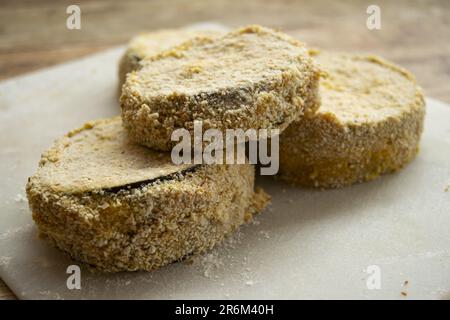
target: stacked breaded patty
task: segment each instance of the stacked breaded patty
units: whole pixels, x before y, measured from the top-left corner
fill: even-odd
[[[181,128],[187,129],[192,133],[195,119],[203,121],[204,130],[215,128],[223,132],[227,129],[275,129],[284,130],[293,120],[313,111],[318,107],[317,84],[320,73],[313,63],[304,45],[298,41],[282,33],[258,26],[250,26],[232,31],[220,37],[210,37],[196,38],[161,54],[145,60],[137,71],[128,75],[122,90],[122,95],[120,99],[124,124],[132,139],[151,148],[168,151],[175,145],[170,136],[174,130]]]
[[[283,179],[299,185],[328,188],[345,186],[353,183],[371,180],[385,173],[397,171],[413,159],[417,153],[425,115],[425,104],[422,92],[409,72],[378,57],[341,53],[310,51],[313,57],[327,74],[320,82],[321,105],[314,115],[299,119],[290,125],[280,137],[280,174]]]
[[[403,69],[377,57],[307,50],[304,44],[280,32],[258,26],[249,26],[226,33],[214,31],[168,30],[142,35],[132,40],[120,63],[119,76],[122,88],[120,117],[90,122],[59,139],[42,156],[37,173],[28,180],[27,194],[34,219],[41,234],[56,246],[77,260],[103,271],[113,272],[117,271],[152,270],[209,249],[251,219],[267,205],[270,197],[254,185],[254,167],[250,164],[175,164],[170,153],[175,143],[171,138],[176,129],[185,129],[193,139],[194,122],[202,121],[204,130],[214,128],[223,133],[229,129],[279,129],[281,133],[279,155],[280,173],[281,178],[296,185],[326,188],[344,186],[373,179],[385,173],[398,170],[413,159],[417,153],[425,114],[424,98],[412,75]]]
[[[268,197],[262,190],[254,191],[254,168],[250,164],[234,165],[172,165],[170,154],[153,151],[129,141],[123,129],[120,117],[91,122],[59,139],[42,157],[36,174],[30,178],[27,187],[27,194],[32,212],[41,234],[75,259],[86,263],[104,271],[116,271],[151,270],[211,248],[239,226],[247,222],[267,204]]]

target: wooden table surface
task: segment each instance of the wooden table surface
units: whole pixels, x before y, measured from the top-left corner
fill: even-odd
[[[450,0],[424,1],[385,1],[379,0],[342,2],[333,0],[315,1],[274,0],[260,1],[255,0],[235,1],[178,0],[174,1],[159,0],[149,1],[80,0],[76,1],[28,0],[0,0],[0,79],[5,79],[106,49],[124,43],[132,36],[140,31],[176,27],[203,21],[212,21],[234,26],[256,23],[280,29],[297,37],[311,46],[329,49],[375,53],[393,61],[412,71],[428,96],[450,102]],[[81,7],[81,30],[68,30],[66,26],[66,7],[74,3]],[[366,11],[370,4],[378,5],[381,10],[381,30],[369,30],[366,25],[368,15]],[[15,297],[0,279],[0,299],[15,299]]]

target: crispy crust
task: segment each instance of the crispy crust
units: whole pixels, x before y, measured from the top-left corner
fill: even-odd
[[[173,47],[179,45],[188,40],[196,37],[217,36],[223,34],[223,32],[212,30],[174,29],[169,29],[165,30],[160,30],[152,32],[143,33],[131,39],[124,54],[119,61],[119,70],[118,74],[119,80],[119,93],[126,79],[127,74],[140,68],[140,62],[145,58],[160,54],[160,53]]]
[[[223,132],[227,129],[276,129],[284,130],[290,122],[306,113],[313,112],[318,106],[317,85],[320,72],[309,57],[303,44],[281,33],[257,26],[249,26],[229,33],[222,37],[213,38],[198,38],[144,61],[140,70],[129,74],[123,88],[121,99],[122,116],[125,127],[134,141],[159,150],[169,150],[177,143],[171,141],[171,133],[178,128],[186,128],[192,133],[194,120],[203,120],[203,129],[216,128]]]
[[[145,270],[149,271],[186,257],[209,249],[241,225],[251,220],[253,216],[265,207],[270,198],[261,190],[254,191],[254,168],[248,164],[241,165],[222,165],[200,166],[147,181],[142,181],[137,185],[126,185],[109,189],[60,189],[42,180],[39,172],[29,179],[26,189],[31,210],[41,235],[73,258],[106,272]],[[83,128],[73,131],[79,133],[89,129]],[[105,120],[92,125],[105,125]]]
[[[414,77],[403,69],[377,57],[312,51],[312,54],[328,75],[320,84],[320,92],[322,104],[315,115],[299,120],[290,125],[280,137],[280,175],[282,179],[298,185],[326,188],[334,188],[374,179],[383,174],[399,170],[416,156],[423,127],[425,112],[425,103],[421,89],[417,86]]]

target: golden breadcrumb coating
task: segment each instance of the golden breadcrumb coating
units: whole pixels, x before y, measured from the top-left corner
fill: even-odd
[[[123,88],[121,99],[122,115],[124,125],[133,140],[141,144],[160,150],[169,150],[177,143],[171,141],[171,134],[175,129],[186,128],[192,133],[194,120],[203,120],[203,129],[216,128],[223,132],[227,129],[277,129],[284,130],[290,122],[306,113],[314,111],[318,106],[317,88],[320,71],[313,63],[302,43],[282,33],[258,26],[249,26],[228,33],[221,37],[210,37],[196,38],[172,49],[143,61],[139,70],[129,74]]]
[[[264,208],[270,198],[261,190],[254,191],[254,167],[248,164],[238,165],[218,165],[174,166],[166,156],[136,145],[129,146],[124,136],[120,118],[114,118],[89,123],[63,137],[43,156],[36,174],[29,179],[26,190],[32,214],[42,236],[75,259],[105,272],[144,270],[152,270],[209,249],[241,225],[251,220],[253,216]]]
[[[196,37],[211,36],[218,36],[224,33],[223,32],[214,30],[202,30],[182,29],[166,29],[150,32],[140,34],[131,39],[124,54],[121,58],[119,64],[119,88],[121,88],[126,79],[126,75],[132,71],[138,70],[140,66],[140,62],[147,57],[151,57],[180,44],[188,40]]]
[[[382,174],[398,170],[413,159],[417,153],[425,115],[425,104],[423,95],[414,78],[409,72],[378,57],[315,51],[310,53],[328,75],[320,81],[319,89],[322,103],[315,114],[292,123],[280,136],[280,176],[284,179],[299,185],[327,188],[332,187],[339,187],[376,178]]]

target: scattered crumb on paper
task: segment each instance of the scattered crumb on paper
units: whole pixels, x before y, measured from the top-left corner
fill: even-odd
[[[33,227],[33,224],[30,223],[30,224],[12,229],[9,229],[0,234],[0,240],[5,240],[11,237],[20,233],[26,232]]]
[[[194,265],[201,270],[204,277],[209,278],[215,277],[216,279],[219,278],[212,273],[224,265],[224,258],[232,258],[230,251],[235,248],[241,241],[242,233],[238,231],[227,238],[215,248],[211,251],[192,258],[191,260]]]
[[[64,300],[60,295],[60,294],[56,292],[52,292],[48,290],[44,291],[39,291],[39,294],[43,296],[47,299],[60,300]]]
[[[8,266],[9,262],[10,264],[11,258],[11,257],[4,256],[0,256],[0,266]]]
[[[258,233],[261,235],[266,239],[270,239],[270,235],[268,231],[262,230]]]
[[[18,203],[22,203],[26,202],[27,198],[26,200],[26,197],[22,194],[19,193],[15,196],[14,201]]]

